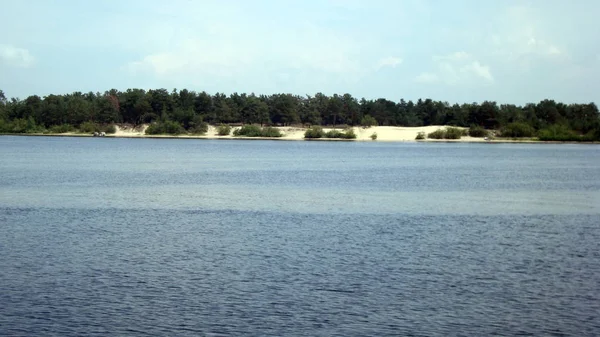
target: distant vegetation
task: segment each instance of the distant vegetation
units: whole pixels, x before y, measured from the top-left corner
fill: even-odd
[[[427,137],[431,139],[460,139],[465,133],[462,129],[454,127],[448,127],[446,128],[437,130],[433,132],[428,134]]]
[[[478,126],[474,125],[476,126],[471,126],[469,130],[468,131],[468,135],[471,137],[477,137],[482,138],[487,137],[489,136],[489,132],[482,127],[480,126]]]
[[[234,136],[257,137],[282,137],[282,133],[277,128],[271,127],[262,127],[255,125],[245,125],[240,128],[234,131]]]
[[[289,94],[255,95],[196,92],[185,89],[169,91],[165,89],[148,90],[130,89],[123,91],[112,89],[102,93],[87,93],[75,92],[71,94],[41,96],[33,95],[22,99],[14,98],[8,99],[0,90],[0,133],[87,132],[98,129],[107,128],[116,123],[125,123],[135,126],[147,123],[151,124],[150,133],[191,134],[202,134],[207,132],[207,123],[214,125],[227,124],[254,124],[272,126],[307,125],[336,127],[341,125],[370,127],[375,125],[388,126],[418,126],[441,125],[469,128],[469,135],[483,135],[482,131],[494,130],[498,137],[517,138],[524,137],[545,140],[556,140],[567,139],[577,141],[600,140],[600,124],[598,107],[594,103],[576,104],[566,104],[547,99],[540,102],[522,105],[500,104],[489,100],[479,103],[455,104],[427,99],[393,101],[382,98],[374,100],[358,99],[349,94],[328,96],[320,93],[310,96],[300,96]],[[446,136],[456,136],[452,132]]]
[[[336,130],[332,130],[325,132],[322,127],[318,126],[313,126],[308,129],[305,132],[304,138],[309,139],[327,138],[334,139],[354,139],[357,137],[353,129],[349,128],[343,131]]]
[[[226,136],[230,134],[232,129],[232,127],[228,125],[222,124],[217,127],[217,134],[220,136]]]

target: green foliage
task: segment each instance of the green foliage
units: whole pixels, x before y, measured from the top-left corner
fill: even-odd
[[[230,134],[232,129],[231,126],[224,124],[222,124],[217,127],[217,134],[220,136],[226,136]]]
[[[418,132],[416,138],[414,139],[419,140],[423,140],[427,137],[426,136],[425,132]]]
[[[203,121],[203,117],[199,115],[195,115],[190,123],[190,127],[189,127],[188,131],[193,134],[204,134],[209,131],[208,130],[208,125],[207,123]]]
[[[463,130],[459,128],[452,127],[448,127],[444,129],[440,129],[428,134],[428,138],[433,139],[459,139],[461,138],[463,134]]]
[[[372,140],[376,140],[377,138],[377,133],[375,132],[373,134],[372,133],[370,137]]]
[[[185,129],[177,122],[167,120],[165,121],[156,122],[152,124],[146,129],[145,133],[149,135],[161,135],[159,134],[176,135],[185,133]]]
[[[278,129],[274,127],[264,127],[262,130],[262,137],[281,137],[283,136],[279,129]]]
[[[89,133],[100,132],[100,126],[96,123],[88,121],[83,123],[79,126],[79,131],[85,133]]]
[[[325,138],[344,138],[344,134],[342,131],[336,130],[331,130],[325,133]]]
[[[531,125],[521,122],[513,122],[503,127],[501,133],[501,137],[517,138],[526,137],[533,137],[535,133],[535,129]]]
[[[375,126],[378,124],[376,119],[371,116],[367,114],[361,120],[360,124],[365,127],[368,127]]]
[[[108,124],[110,125],[106,125],[102,127],[101,126],[101,131],[106,133],[107,134],[112,134],[116,133],[116,126],[113,124]]]
[[[77,130],[71,125],[69,124],[62,124],[60,125],[55,125],[49,128],[48,131],[50,133],[59,134],[73,132]]]
[[[256,125],[245,125],[240,128],[241,129],[237,129],[233,132],[234,136],[257,137],[282,137],[280,130],[274,127],[266,127],[262,128]]]
[[[344,131],[335,130],[331,130],[325,133],[324,138],[341,139],[356,139],[357,137],[353,129],[349,128]]]
[[[470,127],[468,131],[468,135],[471,137],[477,137],[481,138],[486,137],[489,135],[488,131],[483,128],[484,127],[474,125]]]
[[[260,126],[254,125],[245,125],[240,128],[235,130],[233,134],[235,136],[258,137],[262,137],[262,130]]]
[[[305,131],[304,138],[311,139],[316,139],[325,137],[325,132],[324,132],[322,127],[318,126],[313,126],[311,127]]]
[[[539,131],[538,136],[539,140],[546,141],[567,141],[584,142],[597,140],[593,132],[591,132],[585,135],[581,135],[574,131],[569,128],[568,126],[559,124],[555,124]]]
[[[44,127],[36,124],[32,116],[26,119],[20,118],[22,119],[16,119],[11,121],[7,121],[3,119],[0,119],[0,133],[16,133],[14,134],[23,133],[43,133],[46,131]]]
[[[357,136],[352,128],[350,128],[346,130],[345,131],[342,138],[347,139],[356,139],[357,137]]]
[[[205,92],[196,92],[184,89],[170,91],[163,88],[147,90],[133,88],[122,92],[114,89],[99,93],[85,93],[77,92],[61,95],[50,94],[43,97],[34,95],[21,99],[7,99],[4,94],[0,95],[0,132],[8,133],[43,132],[48,128],[56,131],[73,130],[62,125],[78,126],[83,132],[108,131],[112,123],[125,123],[135,125],[160,121],[160,125],[153,126],[150,131],[163,132],[165,128],[175,132],[184,132],[167,121],[174,121],[190,133],[203,134],[209,129],[206,122],[216,125],[223,123],[233,124],[288,125],[299,123],[318,126],[329,125],[362,125],[366,127],[376,125],[407,126],[449,125],[464,128],[477,124],[486,130],[500,130],[499,134],[504,137],[535,137],[537,130],[548,130],[541,132],[541,139],[579,139],[599,139],[596,135],[600,129],[600,112],[595,103],[566,104],[547,99],[537,103],[530,103],[520,106],[512,104],[501,104],[491,101],[460,104],[426,99],[414,101],[379,99],[357,99],[349,94],[327,96],[321,92],[310,96],[298,96],[290,94],[259,95],[240,93],[210,95]],[[473,127],[469,130],[462,129],[461,135],[482,136],[482,129]],[[577,136],[564,132],[557,134],[550,128],[555,125],[564,125]],[[441,135],[433,134],[443,139],[457,136],[452,130]],[[312,129],[305,138],[318,138],[321,133]],[[332,132],[330,136],[341,137],[342,132]],[[220,134],[226,134],[224,128]]]

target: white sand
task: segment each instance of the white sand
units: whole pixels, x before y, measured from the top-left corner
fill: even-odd
[[[354,127],[353,129],[357,136],[356,141],[373,141],[370,136],[375,133],[378,135],[376,141],[397,142],[415,141],[416,136],[420,132],[424,132],[426,135],[439,129],[445,128],[445,126],[407,127],[381,126],[367,128],[359,127]],[[149,125],[145,124],[136,128],[126,125],[117,125],[115,134],[110,136],[121,137],[147,137],[144,132]],[[303,140],[306,128],[296,127],[277,127],[282,132],[283,137],[277,139],[290,140]],[[229,138],[237,138],[232,135],[234,130],[240,127],[233,127],[230,135],[226,136],[218,136],[216,126],[210,125],[207,132],[204,136],[188,135],[181,135],[176,137],[185,138],[206,138],[210,139]],[[475,138],[464,136],[459,140],[451,140],[459,142],[481,142],[486,141],[482,138]],[[426,139],[426,141],[449,141],[447,140],[436,140]],[[328,132],[332,128],[324,128],[324,131]],[[163,136],[167,138],[173,136]]]

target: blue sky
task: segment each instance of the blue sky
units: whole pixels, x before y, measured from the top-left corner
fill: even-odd
[[[566,102],[598,102],[600,97],[600,32],[596,23],[600,0],[529,0],[451,0],[253,0],[172,0],[166,1],[144,0],[2,0],[0,18],[0,88],[10,97],[25,97],[32,94],[43,95],[131,88],[186,88],[199,91],[232,93],[236,92],[314,94],[350,93],[359,98],[415,99],[428,97],[451,102],[480,102],[484,100],[522,104],[548,98]]]

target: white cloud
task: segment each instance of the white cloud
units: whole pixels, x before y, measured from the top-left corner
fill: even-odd
[[[206,75],[218,78],[229,78],[266,72],[287,73],[291,70],[299,70],[303,72],[333,74],[348,81],[354,81],[373,69],[364,64],[360,58],[360,45],[350,37],[339,34],[324,28],[308,24],[296,28],[293,33],[289,31],[273,31],[269,28],[255,25],[250,28],[246,26],[229,26],[227,32],[209,27],[207,30],[184,34],[171,43],[169,49],[163,46],[157,47],[156,51],[124,66],[125,69],[133,73],[149,73],[168,80],[190,79],[197,84],[206,80]],[[385,60],[390,67],[400,63],[401,59],[389,58]],[[290,39],[289,35],[294,35],[294,39]],[[292,74],[289,80],[293,82]]]
[[[520,5],[507,8],[506,14],[499,17],[499,24],[500,30],[495,33],[491,38],[494,49],[494,53],[501,56],[506,60],[512,62],[516,61],[525,66],[529,66],[530,60],[542,58],[545,59],[563,56],[568,57],[564,48],[561,48],[557,42],[553,40],[553,35],[548,28],[544,29],[544,24],[535,9],[529,6]]]
[[[402,58],[390,56],[390,57],[383,58],[379,60],[376,68],[378,69],[378,70],[382,68],[387,67],[395,68],[403,62]]]
[[[0,44],[0,62],[7,64],[10,66],[26,68],[32,66],[35,60],[28,50],[9,45]]]
[[[422,73],[415,78],[415,81],[421,83],[434,83],[439,81],[439,79],[437,75],[433,73],[427,72],[423,72],[425,73]]]
[[[494,82],[494,78],[489,67],[477,60],[471,55],[463,51],[459,51],[450,54],[432,57],[433,63],[437,69],[433,72],[424,72],[415,77],[415,81],[419,83],[435,83],[440,82],[449,85],[454,85],[478,83],[490,84]]]

